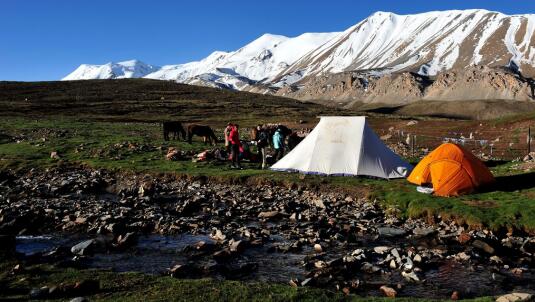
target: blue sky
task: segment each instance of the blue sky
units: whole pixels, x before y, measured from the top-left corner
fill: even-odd
[[[154,1],[93,0],[89,1],[75,0],[1,0],[0,5],[0,80],[19,80],[24,81],[60,79],[72,71],[82,63],[95,64],[132,59],[138,59],[153,65],[176,64],[201,59],[215,50],[234,50],[253,40],[264,33],[269,33],[295,36],[305,32],[341,31],[358,22],[378,10],[406,14],[435,10],[481,8],[498,11],[509,14],[535,13],[535,0],[489,0],[465,1],[397,0],[371,1],[343,0],[339,1],[289,0],[256,1],[250,0],[218,1],[214,0],[194,1]]]

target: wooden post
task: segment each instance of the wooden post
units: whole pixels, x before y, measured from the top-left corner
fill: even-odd
[[[531,152],[531,134],[530,127],[528,127],[528,136],[527,140],[528,148],[528,156]]]

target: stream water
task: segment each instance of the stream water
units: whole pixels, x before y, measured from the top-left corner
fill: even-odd
[[[471,297],[497,295],[514,291],[535,292],[535,277],[531,269],[519,279],[484,265],[463,265],[453,260],[444,259],[443,261],[428,264],[420,275],[425,282],[409,283],[399,274],[365,274],[356,271],[355,277],[363,281],[363,295],[381,295],[377,288],[385,284],[393,286],[399,283],[404,285],[398,292],[400,296],[439,298],[449,297],[453,291],[461,291],[464,297]],[[139,237],[136,246],[124,252],[99,253],[87,258],[86,265],[91,268],[109,269],[119,272],[133,271],[161,275],[176,264],[183,264],[189,261],[184,249],[200,241],[213,242],[209,236],[184,234],[177,236],[149,235]],[[287,284],[290,279],[295,278],[303,280],[306,273],[303,260],[314,252],[309,247],[297,252],[274,252],[272,248],[273,244],[283,242],[284,239],[273,236],[278,241],[247,249],[231,262],[235,265],[254,263],[256,268],[250,273],[244,276],[223,276],[215,273],[212,277],[234,279],[246,281],[261,281]],[[17,252],[29,255],[49,251],[59,246],[69,247],[87,238],[79,236],[51,236],[17,236]],[[329,258],[340,257],[349,250],[329,251]],[[197,258],[195,265],[208,265],[212,257]],[[389,242],[394,245],[400,242]]]

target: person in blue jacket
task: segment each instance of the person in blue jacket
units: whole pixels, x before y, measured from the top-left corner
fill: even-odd
[[[273,146],[275,150],[275,154],[274,156],[275,160],[279,160],[283,157],[284,153],[284,144],[285,138],[281,128],[279,127],[278,127],[273,135]]]

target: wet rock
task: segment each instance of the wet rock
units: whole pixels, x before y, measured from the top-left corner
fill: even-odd
[[[361,266],[361,270],[367,273],[375,273],[380,271],[381,270],[380,267],[378,267],[370,263],[366,262]]]
[[[93,253],[95,248],[98,242],[94,239],[90,239],[79,243],[75,245],[71,248],[71,253],[82,256],[87,255]]]
[[[458,236],[458,239],[459,243],[464,244],[471,240],[471,238],[470,234],[464,232],[462,233]]]
[[[217,229],[216,229],[211,233],[210,237],[215,240],[220,241],[224,241],[226,238],[227,237],[223,234],[221,230]]]
[[[131,232],[123,236],[124,235],[120,235],[117,240],[117,246],[120,248],[124,248],[129,247],[135,245],[137,241],[137,237],[135,233]]]
[[[258,216],[260,218],[268,219],[277,217],[280,214],[279,211],[267,211],[263,212],[260,212]]]
[[[495,251],[494,248],[487,243],[483,241],[479,240],[474,240],[476,241],[472,242],[472,246],[473,246],[489,254],[494,254]]]
[[[229,243],[229,248],[231,252],[237,253],[241,253],[245,250],[247,243],[246,241],[242,240],[235,240],[237,241],[231,240]]]
[[[395,290],[392,288],[385,285],[384,285],[380,287],[380,290],[386,297],[395,298],[397,294],[396,290]]]
[[[48,297],[49,293],[49,288],[45,286],[45,287],[31,289],[29,296],[30,296],[30,299],[44,299]]]
[[[314,251],[317,253],[322,253],[323,251],[323,249],[321,245],[319,244],[315,244],[314,247]]]
[[[496,302],[504,302],[523,301],[530,301],[533,299],[533,295],[532,294],[524,293],[512,293],[510,294],[502,295],[496,299]]]
[[[215,248],[215,244],[204,241],[199,241],[193,245],[193,249],[195,250],[202,251],[211,251]]]
[[[229,249],[223,249],[221,250],[216,252],[212,255],[215,261],[216,260],[218,262],[224,262],[230,259],[232,255]]]
[[[414,236],[419,237],[426,237],[434,234],[437,233],[437,230],[433,228],[417,228],[413,230],[413,232]]]
[[[314,199],[313,202],[314,206],[319,207],[317,208],[325,209],[326,207],[322,199]]]
[[[85,297],[77,297],[72,299],[68,302],[89,302],[89,300]]]
[[[200,272],[197,268],[190,264],[178,264],[174,266],[168,271],[168,272],[171,277],[176,278],[183,278],[188,277],[190,278],[198,274]]]
[[[402,236],[406,234],[406,231],[402,229],[393,227],[378,227],[377,230],[380,236],[389,237],[393,237]]]
[[[470,259],[472,257],[464,252],[461,252],[455,255],[455,259],[461,261],[466,261]]]
[[[420,280],[418,276],[417,276],[415,272],[408,272],[402,271],[401,274],[406,280],[411,281],[419,282]]]
[[[382,246],[377,246],[379,247],[374,247],[374,252],[378,254],[382,254],[381,255],[389,251],[390,249],[390,247]]]

